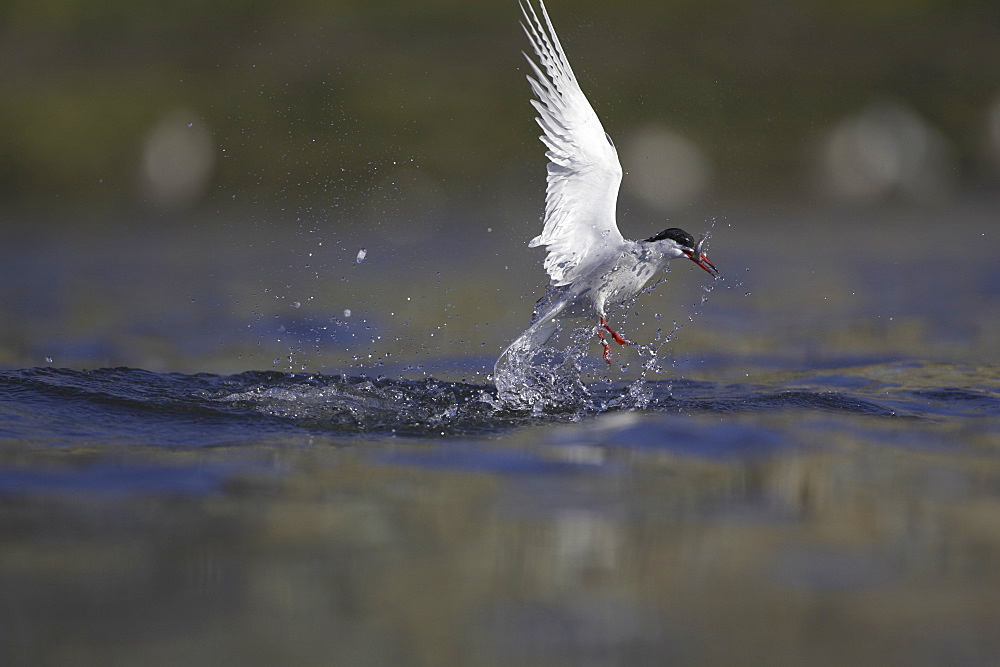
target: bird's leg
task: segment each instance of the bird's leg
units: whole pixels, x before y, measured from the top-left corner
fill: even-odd
[[[610,347],[606,340],[604,334],[599,326],[596,330],[598,336],[603,347],[603,358],[609,365],[611,362],[611,356]]]
[[[600,316],[598,332],[600,336],[600,328],[606,329],[612,336],[617,343],[622,346],[631,346],[630,342],[609,326],[604,316]],[[603,334],[602,339],[603,341]]]

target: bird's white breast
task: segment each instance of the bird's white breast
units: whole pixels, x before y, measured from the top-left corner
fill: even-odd
[[[633,242],[627,245],[625,250],[610,261],[595,269],[592,274],[594,287],[590,293],[595,311],[599,314],[605,314],[605,308],[618,305],[636,296],[658,270],[664,266],[667,260],[662,253],[648,246]]]

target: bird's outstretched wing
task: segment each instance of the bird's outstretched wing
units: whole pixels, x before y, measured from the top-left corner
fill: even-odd
[[[606,249],[619,247],[623,240],[616,223],[615,212],[622,171],[616,149],[579,85],[554,30],[543,2],[539,0],[541,19],[528,1],[520,6],[525,18],[524,28],[541,66],[525,54],[535,76],[527,76],[536,98],[530,101],[540,115],[536,120],[545,133],[540,138],[548,149],[546,204],[543,231],[529,243],[530,247],[545,245],[548,253],[544,265],[554,286],[568,284]]]

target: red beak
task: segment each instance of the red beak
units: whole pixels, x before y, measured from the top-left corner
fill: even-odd
[[[703,269],[715,278],[719,278],[720,274],[718,270],[711,261],[710,261],[705,253],[701,253],[697,260],[693,251],[684,250],[685,254],[700,267]]]

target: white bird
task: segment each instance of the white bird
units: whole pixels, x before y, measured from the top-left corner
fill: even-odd
[[[547,148],[547,183],[543,232],[530,241],[529,247],[545,246],[548,252],[543,265],[551,279],[547,295],[537,302],[531,326],[504,351],[497,363],[498,368],[505,357],[517,351],[535,350],[555,332],[558,320],[567,317],[597,317],[596,333],[603,347],[603,358],[610,364],[610,347],[604,335],[605,330],[622,346],[631,344],[607,323],[606,308],[620,304],[637,295],[654,274],[674,258],[687,257],[716,278],[720,274],[701,249],[704,239],[696,243],[690,234],[678,228],[670,228],[642,241],[625,240],[616,225],[616,203],[623,172],[615,146],[579,85],[554,30],[543,2],[539,0],[541,19],[528,1],[520,6],[526,22],[521,24],[538,59],[538,65],[525,53],[533,74],[527,77],[536,98],[530,101],[539,114],[536,120],[544,132],[540,138]]]

